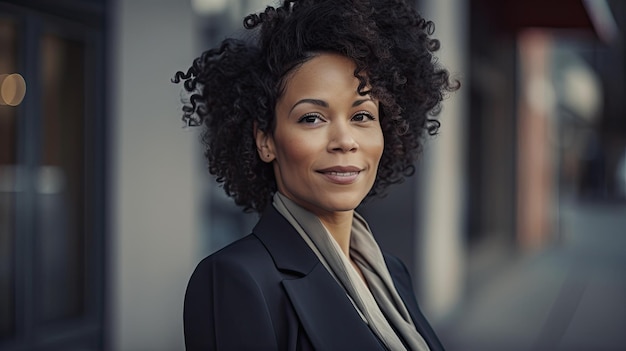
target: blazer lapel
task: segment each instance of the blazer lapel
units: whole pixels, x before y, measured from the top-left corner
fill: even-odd
[[[381,344],[360,316],[341,287],[334,280],[322,264],[318,264],[306,277],[290,280],[284,280],[283,285],[305,330],[316,350],[362,350],[383,349]]]
[[[293,276],[281,282],[303,327],[316,349],[323,350],[384,350],[383,346],[357,312],[344,291],[321,263],[317,257],[286,219],[270,205],[253,231],[272,256],[278,269]]]

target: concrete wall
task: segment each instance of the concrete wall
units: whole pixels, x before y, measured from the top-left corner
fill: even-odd
[[[107,327],[106,350],[133,350],[168,351],[183,349],[182,308],[185,287],[194,265],[198,260],[195,247],[198,235],[197,224],[195,180],[198,145],[195,132],[183,129],[180,119],[180,87],[169,82],[175,71],[188,67],[195,52],[193,17],[189,1],[173,0],[119,0],[112,3],[110,17],[110,59],[111,63],[109,93],[111,98],[110,181],[109,214],[110,218],[108,260]]]

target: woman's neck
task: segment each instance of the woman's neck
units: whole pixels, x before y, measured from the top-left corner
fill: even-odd
[[[349,258],[350,239],[351,235],[353,216],[354,211],[344,211],[340,212],[335,212],[330,216],[317,216],[339,245],[343,253]]]

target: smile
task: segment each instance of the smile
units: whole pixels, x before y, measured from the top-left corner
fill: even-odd
[[[318,171],[318,173],[322,174],[326,180],[332,183],[340,185],[348,185],[354,183],[358,180],[361,170],[353,167],[349,167],[354,169],[338,169],[340,170],[327,169]]]
[[[359,174],[361,172],[356,171],[352,172],[338,172],[332,171],[330,172],[323,172],[326,174],[333,176],[344,177],[355,176]]]

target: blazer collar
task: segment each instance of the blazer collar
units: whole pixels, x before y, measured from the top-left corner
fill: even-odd
[[[261,217],[259,221],[254,228],[253,232],[265,246],[268,251],[272,256],[277,269],[295,272],[301,275],[306,275],[320,262],[315,254],[288,221],[270,204]]]
[[[272,257],[277,268],[284,272],[295,273],[300,276],[296,278],[285,278],[281,283],[302,325],[315,349],[326,350],[384,350],[382,344],[362,319],[350,301],[346,293],[321,263],[315,254],[288,221],[275,209],[270,205],[252,231],[264,245]]]

